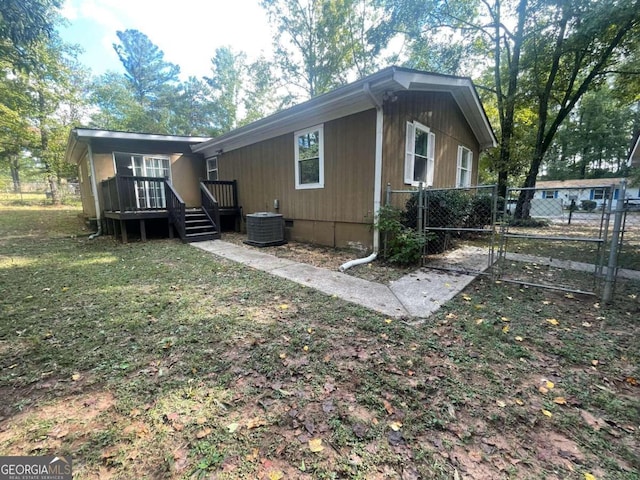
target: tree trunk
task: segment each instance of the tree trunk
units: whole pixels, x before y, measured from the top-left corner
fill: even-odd
[[[544,155],[544,151],[537,146],[523,188],[521,191],[517,202],[514,216],[518,219],[529,219],[530,217],[531,200],[533,199],[535,192],[532,188],[535,186],[536,180]]]
[[[524,31],[527,12],[528,0],[520,0],[517,7],[518,21],[513,40],[513,52],[508,64],[508,79],[506,96],[503,91],[501,75],[502,75],[500,58],[503,53],[501,42],[502,21],[499,2],[497,6],[494,22],[495,33],[494,46],[495,63],[494,76],[496,83],[497,98],[501,128],[501,136],[499,148],[498,171],[498,196],[506,197],[508,177],[512,161],[511,156],[511,147],[514,133],[515,119],[516,96],[518,89],[518,75],[520,71],[520,56],[524,41]]]
[[[49,186],[51,192],[52,204],[57,206],[61,205],[61,201],[60,192],[58,188],[58,184],[57,184],[55,175],[51,173],[47,174],[47,179]]]
[[[13,185],[13,189],[14,193],[20,193],[21,189],[20,175],[19,168],[19,159],[17,155],[11,155],[9,162],[10,169]]]

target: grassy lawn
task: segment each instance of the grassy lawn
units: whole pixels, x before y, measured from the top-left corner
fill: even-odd
[[[108,236],[89,241],[75,209],[0,205],[0,452],[5,455],[71,455],[76,478],[355,479],[589,479],[640,479],[640,335],[638,284],[619,282],[615,306],[598,305],[594,299],[479,280],[424,324],[394,320],[253,269],[224,261],[177,241],[119,244]]]

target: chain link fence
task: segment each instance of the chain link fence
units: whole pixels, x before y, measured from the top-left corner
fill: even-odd
[[[387,186],[386,204],[403,210],[403,221],[405,226],[420,232],[426,239],[422,257],[422,266],[466,273],[482,273],[493,264],[496,239],[495,230],[498,207],[497,187],[493,185],[464,188],[448,188],[436,189],[423,187],[410,190],[393,190]]]
[[[0,203],[4,204],[29,205],[43,205],[52,204],[52,195],[47,182],[23,182],[17,192],[11,185],[0,189]],[[58,193],[63,204],[75,204],[81,201],[79,183],[64,183],[58,186]]]
[[[496,280],[575,293],[594,295],[606,301],[610,301],[617,277],[640,280],[640,199],[626,198],[625,185],[603,185],[585,192],[570,188],[556,188],[552,191],[535,188],[509,188],[505,198],[498,197],[496,186],[480,186],[468,188],[393,190],[387,187],[385,204],[401,209],[403,224],[424,236],[426,242],[421,258],[421,265],[431,268],[475,274],[489,272]]]

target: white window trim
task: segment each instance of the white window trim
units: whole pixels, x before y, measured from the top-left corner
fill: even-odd
[[[324,188],[324,139],[323,126],[322,124],[294,132],[294,159],[295,181],[295,189],[317,189]],[[299,158],[298,137],[314,131],[319,131],[319,182],[311,184],[300,184],[299,167]]]
[[[414,180],[415,158],[415,130],[418,129],[428,134],[427,170],[427,178],[425,184],[428,187],[433,186],[434,173],[435,167],[435,135],[430,128],[415,121],[406,123],[405,156],[404,183],[414,186],[419,186],[421,182]]]
[[[214,156],[206,159],[206,166],[207,180],[219,180],[219,163],[218,156]],[[216,167],[214,168],[210,168],[209,165],[212,160],[216,160]],[[216,177],[217,178],[213,179],[210,177],[210,173],[215,171],[216,173]]]
[[[471,176],[473,168],[473,152],[469,148],[459,145],[458,148],[457,158],[456,181],[456,187],[467,188],[471,186]],[[465,170],[468,172],[466,184],[463,185],[461,181],[462,174],[461,173],[463,169],[462,166],[462,159],[464,151],[468,151],[468,166]]]
[[[117,172],[117,163],[115,158],[116,154],[126,155],[129,156],[129,160],[131,161],[133,156],[140,156],[144,159],[149,158],[153,158],[165,160],[168,160],[169,183],[172,183],[172,164],[170,155],[160,154],[151,154],[135,153],[123,151],[113,151],[112,154],[112,158],[114,170],[115,174],[128,175],[133,175],[133,169],[131,169],[127,172]]]

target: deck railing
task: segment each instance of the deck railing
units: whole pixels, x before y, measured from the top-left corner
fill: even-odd
[[[218,203],[219,209],[226,210],[239,210],[238,200],[237,185],[237,180],[226,181],[219,180],[201,180],[201,187],[204,187]]]
[[[166,202],[166,206],[168,214],[169,227],[170,229],[172,224],[176,229],[180,238],[184,240],[186,234],[185,227],[185,221],[186,211],[185,203],[170,183],[168,181],[164,183]]]
[[[203,182],[200,182],[201,202],[202,208],[205,213],[208,217],[210,221],[214,224],[215,228],[219,233],[220,229],[220,213],[219,204],[217,200]]]
[[[114,176],[102,181],[101,182],[101,186],[103,201],[103,209],[106,211],[120,211],[120,201],[118,193],[117,179],[118,178]]]
[[[105,211],[113,211],[130,212],[150,210],[157,210],[166,208],[165,178],[158,177],[138,176],[127,176],[117,175],[101,182],[102,192]]]

